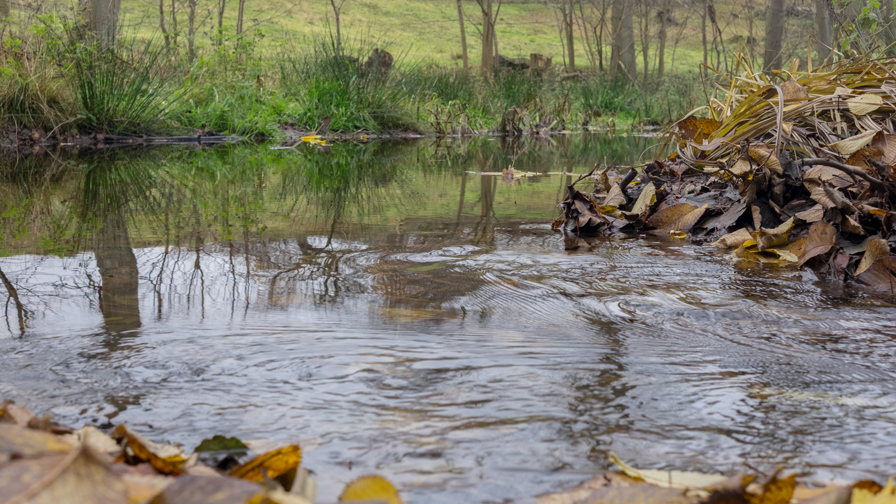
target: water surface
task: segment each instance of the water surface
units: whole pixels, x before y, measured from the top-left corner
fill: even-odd
[[[303,463],[316,472],[323,502],[335,500],[344,483],[372,471],[393,479],[409,502],[529,502],[536,494],[560,490],[606,468],[609,450],[637,466],[729,472],[783,465],[819,480],[883,477],[896,463],[896,309],[847,285],[825,285],[810,272],[742,266],[709,247],[643,238],[575,239],[549,230],[570,173],[586,172],[595,162],[635,163],[657,140],[639,137],[574,136],[549,140],[349,145],[276,151],[264,146],[231,146],[210,150],[124,151],[94,155],[51,155],[0,161],[0,267],[6,279],[0,289],[0,394],[72,425],[125,423],[153,440],[181,443],[189,449],[216,433],[268,444],[298,440],[304,448]],[[558,173],[510,181],[493,174],[512,164],[519,171]]]

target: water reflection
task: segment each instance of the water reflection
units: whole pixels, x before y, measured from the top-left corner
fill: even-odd
[[[628,163],[649,149],[651,138],[564,137],[546,140],[337,145],[328,152],[236,146],[210,150],[137,151],[1,162],[0,282],[8,337],[0,337],[0,393],[73,424],[124,422],[153,438],[193,445],[212,433],[304,443],[307,464],[318,472],[325,499],[335,500],[340,484],[369,471],[389,475],[414,502],[483,502],[525,498],[575,482],[583,472],[603,470],[610,449],[641,466],[738,471],[744,463],[771,470],[779,462],[822,478],[879,475],[895,463],[894,308],[851,291],[831,292],[808,273],[790,270],[743,270],[704,247],[629,239],[565,240],[548,229],[569,176],[557,175],[509,181],[491,174],[512,164],[519,172],[584,172],[605,157]],[[867,446],[875,446],[880,457],[867,457]]]

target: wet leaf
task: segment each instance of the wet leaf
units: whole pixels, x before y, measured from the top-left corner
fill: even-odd
[[[882,105],[883,101],[880,95],[874,94],[866,93],[853,97],[846,101],[847,105],[852,113],[858,116],[866,115],[877,110]]]
[[[636,469],[624,463],[617,457],[615,453],[610,452],[609,457],[610,461],[616,465],[628,476],[642,480],[647,483],[661,487],[684,489],[704,488],[719,484],[728,479],[728,477],[720,474],[706,474],[693,472],[677,471],[649,470]]]
[[[25,406],[19,405],[10,400],[5,400],[0,406],[0,423],[9,423],[18,425],[22,427],[27,427],[30,421],[35,418],[32,412]]]
[[[618,184],[613,184],[608,194],[604,200],[601,206],[609,206],[618,207],[624,205],[627,201],[626,197],[621,189]]]
[[[763,234],[772,236],[783,235],[787,233],[792,229],[794,225],[794,220],[792,216],[791,218],[786,221],[775,228],[770,229],[764,228],[760,229]]]
[[[893,478],[890,477],[886,486],[876,493],[874,493],[868,489],[854,487],[852,493],[851,504],[896,504],[896,494],[894,491]]]
[[[53,454],[41,457],[18,459],[0,466],[0,488],[5,501],[33,504],[82,504],[87,503],[128,504],[127,490],[119,475],[105,462],[99,458],[85,445],[66,454]]]
[[[195,463],[195,458],[185,459],[182,455],[182,450],[175,447],[156,444],[146,440],[123,425],[119,425],[111,432],[111,437],[125,443],[126,448],[132,452],[134,457],[140,461],[147,462],[159,473],[167,475],[180,475],[184,473],[187,466]]]
[[[403,504],[396,488],[386,479],[377,475],[365,475],[349,483],[343,491],[339,498],[339,502],[354,502],[372,500],[381,500],[391,504]]]
[[[730,207],[724,214],[716,219],[710,227],[712,229],[726,229],[734,224],[741,215],[745,212],[747,205],[741,202],[737,202]]]
[[[873,138],[879,130],[871,130],[831,144],[829,146],[834,148],[844,156],[848,156],[866,146]]]
[[[833,247],[836,242],[837,232],[835,228],[826,222],[820,221],[815,223],[810,227],[807,239],[805,251],[800,257],[799,266],[802,266],[807,261],[812,258],[827,252]]]
[[[733,248],[738,248],[746,242],[753,239],[752,235],[744,227],[734,232],[725,235],[711,245],[722,247]]]
[[[698,207],[688,203],[679,203],[674,205],[668,206],[661,209],[652,215],[647,221],[647,225],[657,228],[667,228]]]
[[[792,474],[786,478],[780,479],[775,475],[770,478],[765,484],[760,495],[756,495],[746,494],[748,504],[789,504],[794,492],[796,485],[796,475]]]
[[[229,471],[231,476],[249,481],[263,481],[265,477],[271,478],[275,478],[280,475],[299,466],[301,462],[301,448],[297,445],[291,445],[265,453]]]
[[[630,212],[623,212],[629,215],[634,215],[639,216],[644,214],[648,207],[656,201],[656,187],[651,183],[647,183],[643,188],[638,198],[632,208]]]
[[[864,272],[857,276],[857,280],[876,292],[888,294],[896,294],[896,257],[890,256],[876,261],[867,269]]]

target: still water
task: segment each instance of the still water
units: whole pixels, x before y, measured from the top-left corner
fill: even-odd
[[[153,440],[180,443],[190,450],[206,437],[221,434],[267,443],[298,441],[304,448],[303,464],[316,472],[323,502],[334,501],[345,483],[363,474],[377,472],[393,480],[410,503],[531,501],[536,494],[563,489],[607,468],[609,450],[637,466],[728,472],[783,465],[815,480],[881,478],[896,467],[896,311],[890,303],[846,286],[825,285],[810,272],[743,266],[709,247],[637,237],[579,240],[550,231],[570,172],[581,173],[605,159],[626,165],[650,157],[656,138],[575,136],[510,143],[499,140],[352,145],[274,150],[264,146],[229,146],[208,150],[124,151],[93,155],[48,155],[0,160],[0,303],[0,397],[13,399],[72,426],[126,424]],[[557,173],[512,181],[490,174],[512,164],[519,171]]]

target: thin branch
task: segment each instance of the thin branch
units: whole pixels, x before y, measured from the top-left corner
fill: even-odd
[[[796,161],[798,166],[811,165],[823,165],[835,168],[854,177],[859,177],[869,182],[873,188],[883,191],[889,190],[889,186],[882,181],[870,175],[860,168],[855,166],[848,165],[831,159],[818,157],[819,158],[806,158]]]

